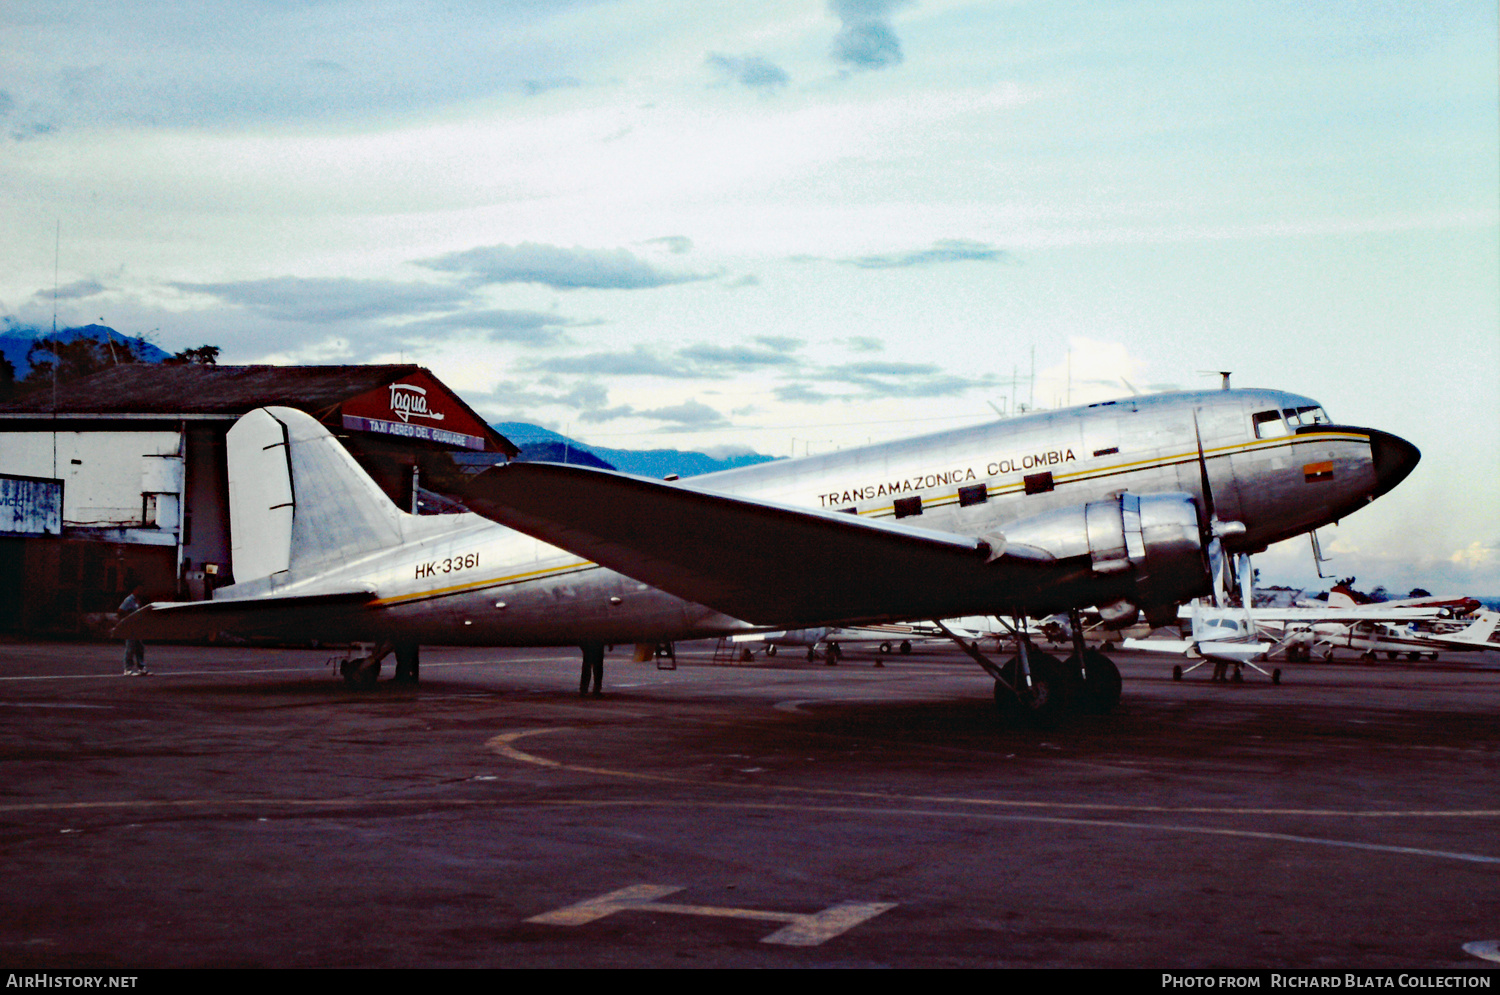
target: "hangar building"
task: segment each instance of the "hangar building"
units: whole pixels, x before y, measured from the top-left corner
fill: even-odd
[[[518,450],[426,369],[413,365],[287,367],[141,364],[118,365],[76,381],[0,404],[0,631],[37,633],[100,630],[112,622],[115,609],[137,582],[155,599],[199,600],[232,581],[224,436],[239,416],[260,406],[281,405],[303,410],[327,426],[398,505],[417,513],[456,509],[420,486],[421,457],[444,450],[516,456]]]

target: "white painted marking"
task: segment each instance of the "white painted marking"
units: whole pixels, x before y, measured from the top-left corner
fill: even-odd
[[[1500,940],[1485,940],[1483,941],[1472,941],[1463,945],[1462,950],[1478,958],[1496,962],[1500,962]]]
[[[867,903],[845,902],[816,913],[806,914],[661,902],[657,900],[684,889],[674,886],[643,884],[628,887],[551,912],[529,918],[527,922],[563,926],[580,926],[622,911],[649,911],[718,917],[775,921],[787,924],[764,938],[760,942],[794,946],[813,946],[821,944],[894,907],[896,903],[871,902]]]
[[[79,709],[99,709],[112,710],[116,706],[108,705],[74,704],[68,703],[13,702],[0,702],[0,706],[11,707],[46,708]]]

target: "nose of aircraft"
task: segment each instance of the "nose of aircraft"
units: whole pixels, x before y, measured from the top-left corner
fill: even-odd
[[[1378,497],[1388,492],[1408,476],[1420,460],[1420,451],[1411,443],[1395,435],[1377,430],[1368,430],[1377,485],[1371,497]]]

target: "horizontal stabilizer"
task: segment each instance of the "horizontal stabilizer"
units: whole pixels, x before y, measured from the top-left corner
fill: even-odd
[[[1027,548],[1005,548],[999,536],[978,538],[867,520],[848,514],[807,509],[705,491],[686,485],[561,464],[514,463],[488,469],[463,485],[462,499],[471,510],[645,583],[751,623],[792,627],[844,621],[949,616],[995,611],[1042,577],[1036,569],[1052,557]]]
[[[222,631],[242,636],[276,633],[289,626],[294,627],[322,619],[332,610],[360,607],[376,599],[375,589],[367,587],[358,590],[311,595],[216,600],[179,603],[159,602],[146,605],[120,622],[111,633],[116,638],[151,640],[190,640],[210,637]]]

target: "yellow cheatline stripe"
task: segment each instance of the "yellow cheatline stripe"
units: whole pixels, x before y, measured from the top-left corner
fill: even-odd
[[[549,575],[560,576],[567,573],[599,568],[593,561],[580,560],[576,563],[461,584],[375,600],[369,605],[382,607],[440,597],[451,594],[502,586]],[[1197,460],[1197,451],[1175,455],[1128,462],[1111,466],[1054,475],[1054,481],[1074,482],[1126,472],[1134,468],[1163,468]],[[1306,435],[1257,440],[1204,450],[1205,459],[1211,454],[1218,456],[1240,451],[1262,450],[1284,446],[1289,447],[1314,440],[1339,439],[1351,441],[1368,441],[1369,436],[1355,433],[1312,433]],[[987,487],[987,494],[993,496],[1024,489],[1024,481],[1014,481]],[[957,503],[959,496],[955,493],[924,502],[924,508],[939,508]],[[860,517],[885,517],[894,513],[894,505],[859,512]]]
[[[1204,458],[1219,458],[1239,452],[1263,451],[1281,447],[1292,447],[1314,441],[1369,441],[1369,436],[1364,434],[1341,432],[1321,432],[1294,436],[1285,436],[1254,440],[1204,450]],[[1194,451],[1169,456],[1150,458],[1122,463],[1100,468],[1081,469],[1070,473],[1054,474],[1054,481],[1074,483],[1085,480],[1115,475],[1137,469],[1161,469],[1197,461],[1198,453]],[[1024,480],[1017,480],[986,487],[988,497],[1024,490]],[[958,501],[957,491],[923,502],[923,509],[950,506]],[[860,517],[886,517],[894,514],[894,504],[859,512]]]
[[[384,606],[434,598],[450,594],[512,584],[549,575],[559,576],[568,573],[599,568],[593,561],[580,560],[574,563],[555,567],[541,568],[510,575],[437,588],[379,599],[367,603],[371,606]]]

